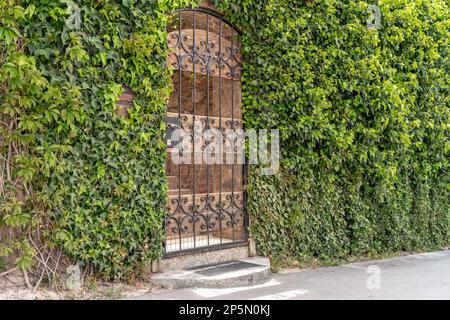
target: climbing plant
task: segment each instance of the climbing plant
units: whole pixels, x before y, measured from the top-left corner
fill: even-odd
[[[261,254],[274,257],[336,259],[350,255],[436,248],[448,243],[450,186],[449,173],[449,91],[450,85],[448,47],[450,12],[447,2],[442,0],[353,1],[349,0],[224,0],[215,2],[222,12],[241,29],[244,54],[243,87],[244,122],[247,128],[279,129],[281,133],[281,169],[275,176],[263,176],[257,166],[251,168],[247,186],[251,228]],[[62,254],[83,265],[90,265],[106,276],[119,278],[161,255],[166,195],[165,154],[164,142],[166,103],[171,89],[170,70],[166,65],[168,13],[178,7],[197,5],[200,1],[142,0],[80,0],[0,0],[0,237],[0,256],[16,255],[16,267],[26,271],[39,266],[36,279],[53,275]],[[119,115],[117,102],[123,90],[122,84],[129,85],[135,96],[127,118]],[[382,16],[380,28],[368,28],[369,5],[378,5]]]
[[[43,126],[45,122],[35,123],[31,115],[33,107],[38,103],[45,104],[48,99],[43,93],[43,88],[49,84],[36,67],[36,61],[33,57],[26,54],[24,48],[25,44],[20,32],[20,23],[30,17],[32,9],[19,6],[15,1],[0,1],[0,148],[0,257],[6,257],[16,253],[15,266],[24,270],[32,264],[34,252],[27,238],[29,229],[34,225],[44,223],[40,205],[33,207],[35,199],[32,195],[32,169],[25,164],[25,160],[35,145],[31,142],[34,138],[33,134],[37,128]]]

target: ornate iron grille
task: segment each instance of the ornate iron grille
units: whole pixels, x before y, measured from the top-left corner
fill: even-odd
[[[246,244],[248,219],[246,214],[244,185],[245,175],[245,165],[241,163],[226,164],[225,162],[196,164],[196,150],[205,150],[207,143],[203,140],[197,141],[194,136],[194,123],[203,123],[202,130],[215,129],[223,132],[229,129],[234,130],[243,127],[242,118],[241,76],[242,58],[239,31],[215,12],[204,8],[179,10],[173,13],[168,32],[168,44],[171,51],[167,62],[175,68],[173,76],[173,92],[168,105],[168,124],[173,128],[179,126],[189,134],[188,143],[192,144],[192,164],[175,164],[172,160],[172,153],[178,153],[179,157],[184,152],[174,147],[174,140],[168,142],[168,157],[166,165],[168,177],[169,191],[168,207],[165,219],[165,256],[193,251],[218,249]],[[214,157],[224,157],[224,150],[215,150]],[[236,155],[232,149],[233,160]]]

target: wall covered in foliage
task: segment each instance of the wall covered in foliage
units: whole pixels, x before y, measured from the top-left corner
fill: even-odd
[[[166,197],[164,122],[167,98],[170,91],[170,76],[166,64],[166,13],[174,9],[174,1],[110,1],[0,0],[0,39],[1,129],[2,181],[0,197],[1,217],[0,226],[13,229],[24,237],[3,238],[0,245],[0,255],[6,255],[16,251],[21,258],[15,263],[22,268],[29,268],[33,257],[38,258],[40,245],[29,239],[47,239],[84,264],[89,263],[102,273],[119,277],[137,265],[159,257],[162,251],[162,226]],[[137,96],[128,118],[117,116],[116,104],[122,91],[122,83],[129,85]],[[188,1],[177,1],[177,5],[186,6]]]
[[[448,242],[450,207],[449,153],[450,149],[450,64],[449,57],[450,9],[447,1],[417,0],[348,1],[344,0],[309,1],[273,0],[223,0],[219,7],[242,29],[245,54],[244,91],[244,119],[248,128],[278,128],[281,132],[281,170],[277,176],[261,176],[258,169],[251,170],[248,189],[253,234],[262,253],[276,257],[335,259],[351,255],[437,248]],[[372,21],[368,5],[378,5],[381,13],[380,29],[367,28]]]
[[[445,0],[390,0],[383,1],[319,0],[221,0],[216,3],[229,19],[242,29],[245,60],[243,79],[244,117],[247,128],[281,129],[281,171],[276,176],[261,176],[257,167],[251,169],[248,188],[252,230],[262,254],[279,257],[334,259],[358,254],[437,248],[448,242],[450,185],[449,176],[450,83],[448,49],[450,11]],[[170,72],[165,65],[167,13],[177,7],[187,7],[191,1],[149,0],[58,1],[54,0],[0,0],[0,175],[0,228],[13,229],[19,236],[8,238],[1,234],[0,255],[19,253],[18,267],[26,269],[39,257],[39,246],[29,239],[45,239],[82,263],[92,265],[105,274],[121,277],[137,266],[159,257],[162,251],[162,226],[166,197],[164,118],[170,87]],[[122,83],[128,84],[137,96],[128,118],[117,116],[116,103],[122,91]],[[369,4],[378,4],[382,14],[381,28],[372,31],[367,28]]]

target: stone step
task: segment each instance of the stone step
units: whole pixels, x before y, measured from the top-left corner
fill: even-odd
[[[165,272],[153,275],[151,281],[156,285],[167,288],[192,288],[196,287],[211,288],[215,288],[237,286],[247,285],[259,282],[268,278],[270,274],[270,262],[268,258],[260,257],[254,257],[250,258],[225,262],[215,264],[211,264],[170,271]]]

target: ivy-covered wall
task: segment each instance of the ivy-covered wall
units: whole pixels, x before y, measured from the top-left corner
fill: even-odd
[[[438,248],[448,243],[450,210],[449,152],[450,148],[450,64],[449,55],[450,9],[446,0],[390,0],[368,1],[339,0],[309,1],[275,0],[225,0],[220,2],[220,7],[232,21],[242,29],[245,58],[244,85],[244,122],[250,128],[278,128],[281,132],[281,170],[277,176],[261,176],[258,169],[251,170],[248,187],[251,228],[260,252],[275,258],[290,257],[300,259],[316,258],[327,260],[369,253],[385,253],[403,250],[424,250]],[[370,16],[369,5],[378,5],[381,13],[381,28],[369,29]]]
[[[163,219],[166,199],[165,154],[164,142],[166,102],[170,89],[170,75],[166,63],[166,33],[167,13],[175,8],[175,1],[113,1],[0,0],[0,35],[1,133],[2,177],[0,188],[1,227],[13,229],[23,236],[12,239],[4,236],[0,245],[0,255],[12,254],[14,249],[21,258],[15,264],[27,269],[39,255],[39,247],[28,239],[44,239],[63,248],[64,252],[84,264],[91,264],[102,273],[119,277],[138,265],[160,257],[162,251]],[[118,116],[116,104],[122,91],[122,82],[131,87],[136,96],[128,118]],[[187,6],[189,1],[177,1],[176,5]]]
[[[450,10],[445,0],[396,0],[374,1],[328,0],[222,0],[215,3],[242,31],[245,60],[243,77],[244,119],[247,128],[279,129],[281,133],[281,170],[276,176],[261,176],[257,167],[251,168],[248,187],[251,228],[261,254],[279,257],[333,259],[360,254],[436,248],[448,243],[450,186],[449,173],[450,85],[448,49]],[[177,7],[186,7],[193,1],[151,0],[84,0],[75,2],[50,0],[0,0],[0,175],[0,228],[13,228],[20,236],[3,238],[0,244],[0,255],[19,252],[18,267],[27,268],[35,261],[36,246],[28,240],[37,237],[63,248],[64,253],[106,274],[118,277],[161,255],[166,194],[164,120],[170,87],[170,72],[166,66],[166,35],[167,13]],[[123,82],[137,94],[128,118],[118,116],[116,103],[122,91]],[[382,14],[381,29],[367,29],[369,4],[379,5]]]

